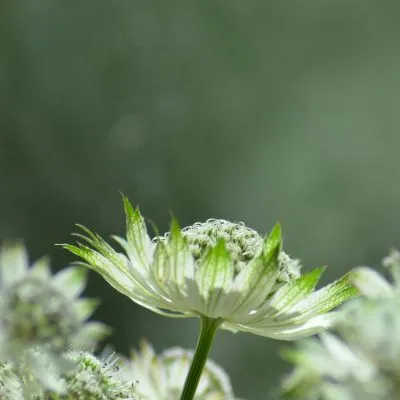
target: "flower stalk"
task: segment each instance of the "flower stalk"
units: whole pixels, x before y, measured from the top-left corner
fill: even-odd
[[[202,372],[207,360],[217,329],[222,321],[219,319],[212,319],[203,316],[201,319],[201,329],[199,338],[193,359],[185,383],[181,398],[181,400],[191,400],[194,398]]]

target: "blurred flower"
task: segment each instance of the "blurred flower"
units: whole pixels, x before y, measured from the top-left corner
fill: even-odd
[[[357,293],[349,280],[349,275],[321,289],[313,291],[324,269],[319,268],[300,276],[299,263],[281,251],[281,232],[278,224],[264,240],[254,231],[241,224],[220,220],[210,220],[204,223],[198,223],[181,230],[174,219],[170,232],[164,236],[159,236],[151,240],[148,236],[144,220],[138,209],[134,210],[128,200],[124,198],[127,221],[127,238],[113,237],[124,249],[126,254],[116,251],[99,236],[82,227],[86,235],[78,235],[90,245],[64,245],[67,249],[85,260],[84,264],[99,272],[113,287],[139,304],[159,314],[175,317],[204,317],[218,322],[219,327],[235,331],[243,331],[278,339],[291,340],[316,333],[331,325],[335,315],[329,311]]]
[[[289,350],[285,352],[286,357],[296,365],[294,372],[283,381],[284,392],[288,398],[312,400],[316,399],[331,400],[335,399],[352,400],[373,400],[396,399],[400,397],[400,295],[396,276],[399,276],[400,262],[395,258],[385,258],[384,265],[389,266],[394,283],[392,284],[375,271],[367,267],[356,268],[351,279],[365,296],[351,301],[342,310],[341,316],[337,321],[335,329],[338,335],[326,334],[321,335],[320,340],[310,340],[301,342],[296,350]]]
[[[62,390],[60,383],[57,379],[57,374],[49,374],[47,365],[54,365],[53,370],[61,373],[72,365],[59,354],[68,349],[77,349],[94,348],[98,340],[103,338],[108,329],[101,323],[86,321],[96,306],[97,302],[89,299],[77,299],[85,285],[85,271],[81,268],[73,267],[65,269],[52,276],[48,262],[44,259],[39,260],[29,267],[26,251],[22,245],[18,244],[4,245],[0,252],[0,360],[15,366],[17,373],[30,377],[24,381],[25,386],[33,387],[41,384],[54,390]]]
[[[294,371],[283,380],[282,387],[282,399],[313,400],[380,400],[389,399],[390,386],[386,380],[379,372],[373,362],[357,351],[351,346],[336,336],[328,333],[320,334],[320,340],[314,339],[309,339],[301,341],[296,350],[286,350],[283,354],[285,358],[296,365]]]
[[[72,267],[62,270],[52,277],[50,268],[46,259],[37,260],[29,269],[26,251],[20,244],[9,246],[4,246],[0,253],[0,347],[2,352],[18,353],[23,348],[39,345],[44,345],[59,350],[64,350],[70,348],[92,348],[101,337],[108,331],[103,324],[95,322],[84,322],[93,312],[98,302],[88,299],[78,299],[86,283],[85,272],[82,268]]]
[[[128,378],[133,379],[137,382],[136,390],[138,394],[152,400],[179,400],[191,362],[193,358],[193,353],[180,348],[173,348],[165,351],[159,356],[155,355],[153,348],[144,340],[141,344],[141,351],[137,351],[133,352],[131,359],[126,359],[121,365],[121,370]],[[194,400],[233,400],[235,399],[229,378],[223,370],[212,361],[208,360],[203,371]]]

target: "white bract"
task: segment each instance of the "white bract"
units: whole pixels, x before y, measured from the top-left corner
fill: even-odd
[[[82,227],[87,235],[78,235],[88,244],[65,245],[66,248],[83,259],[85,265],[100,273],[113,287],[137,303],[159,314],[174,317],[204,317],[220,321],[220,327],[234,331],[241,331],[278,339],[291,340],[319,332],[332,324],[335,314],[330,311],[357,292],[350,282],[347,275],[326,287],[313,291],[324,269],[319,268],[301,276],[298,262],[289,258],[281,249],[281,232],[278,224],[265,239],[242,224],[219,220],[209,220],[204,223],[198,223],[181,230],[176,221],[172,220],[171,231],[164,236],[159,236],[151,240],[147,233],[145,222],[138,209],[134,210],[128,200],[124,198],[127,228],[126,238],[113,236],[125,252],[116,251],[99,236]]]

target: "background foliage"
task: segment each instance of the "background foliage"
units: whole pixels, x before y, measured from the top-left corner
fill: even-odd
[[[45,0],[14,0],[0,4],[0,239],[23,237],[32,255],[51,254],[54,266],[60,268],[74,259],[52,244],[69,241],[75,222],[83,223],[104,235],[125,231],[119,190],[123,191],[162,232],[167,229],[171,210],[184,226],[213,216],[242,221],[264,233],[279,219],[285,232],[287,253],[301,259],[307,267],[329,264],[325,279],[333,279],[356,264],[377,265],[390,246],[399,246],[400,230],[399,198],[400,56],[398,47],[400,2],[392,0],[381,3],[359,0],[283,2],[274,1],[231,0],[227,1],[95,0],[56,2]],[[111,340],[119,351],[126,352],[144,336],[151,340],[158,351],[170,345],[195,346],[197,321],[172,321],[153,315],[120,296],[93,273],[87,292],[104,300],[95,317],[116,328]],[[287,367],[276,355],[279,343],[251,336],[219,333],[212,355],[231,375],[237,395],[251,399],[266,399],[266,389],[278,383],[278,378]]]

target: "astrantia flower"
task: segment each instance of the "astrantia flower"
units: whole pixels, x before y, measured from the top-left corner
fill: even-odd
[[[143,341],[141,344],[141,351],[134,351],[130,359],[126,359],[121,366],[121,371],[130,379],[137,381],[136,389],[138,394],[152,400],[179,400],[183,385],[193,358],[193,352],[178,348],[172,348],[165,351],[161,355],[156,355],[149,343]],[[223,370],[212,361],[208,360],[203,371],[194,400],[235,400],[229,378]]]
[[[391,384],[380,372],[376,365],[361,352],[335,335],[323,333],[318,340],[314,338],[301,341],[295,350],[287,350],[284,354],[287,360],[293,362],[296,366],[293,372],[285,378],[282,384],[282,393],[280,398],[294,400],[381,400],[398,398],[390,396],[391,390]]]
[[[150,239],[147,233],[145,223],[138,209],[134,210],[128,200],[124,198],[127,221],[127,238],[114,237],[126,253],[116,251],[100,237],[84,228],[86,236],[81,236],[89,245],[65,245],[67,249],[84,259],[86,265],[98,272],[116,289],[144,307],[163,315],[175,317],[197,317],[201,316],[218,321],[221,328],[252,333],[273,338],[289,340],[315,333],[331,324],[333,315],[327,312],[355,294],[356,290],[349,281],[348,275],[324,288],[313,291],[324,269],[319,268],[300,277],[298,262],[290,259],[281,249],[281,236],[280,227],[276,226],[268,237],[262,238],[254,231],[243,225],[220,220],[210,220],[204,223],[199,223],[181,230],[176,221],[172,222],[171,230],[167,235]]]
[[[81,268],[73,267],[65,269],[52,276],[48,262],[44,259],[38,260],[30,267],[25,249],[21,244],[4,245],[0,253],[0,360],[12,366],[18,376],[24,376],[23,392],[32,394],[40,391],[43,386],[54,391],[60,391],[64,388],[57,377],[71,367],[71,363],[60,354],[67,349],[78,349],[93,348],[108,331],[104,324],[86,321],[96,307],[97,301],[78,298],[85,285],[85,271]]]
[[[99,236],[82,227],[86,235],[78,235],[88,244],[66,245],[64,247],[84,259],[86,265],[98,272],[116,289],[137,303],[159,314],[174,317],[200,317],[202,324],[201,332],[194,359],[185,384],[181,400],[192,400],[217,328],[247,332],[278,339],[291,340],[316,333],[331,325],[335,315],[329,311],[357,293],[347,276],[321,289],[313,291],[324,269],[319,268],[300,277],[299,264],[281,251],[281,232],[278,224],[266,238],[260,237],[257,233],[241,224],[220,220],[209,220],[204,223],[198,223],[181,230],[174,219],[169,233],[150,240],[144,221],[138,209],[134,210],[128,200],[124,198],[127,227],[127,238],[114,237],[125,252],[117,252]]]
[[[77,299],[85,285],[85,271],[81,268],[74,267],[63,269],[52,277],[50,268],[46,259],[40,259],[30,267],[25,249],[21,244],[4,245],[0,253],[0,353],[2,357],[11,359],[25,349],[42,345],[55,351],[61,351],[71,348],[91,348],[107,331],[104,325],[96,322],[85,322],[95,309],[97,302],[89,299]]]
[[[368,267],[358,267],[351,273],[351,279],[364,296],[349,302],[342,310],[335,327],[337,335],[322,334],[319,341],[315,339],[301,342],[297,350],[289,350],[286,354],[296,367],[283,383],[284,392],[288,398],[312,400],[316,399],[331,400],[335,399],[354,400],[380,400],[400,398],[400,386],[399,382],[400,372],[400,296],[399,285],[400,259],[395,251],[389,257],[385,258],[384,265],[389,268],[394,281],[392,284],[376,271]]]

